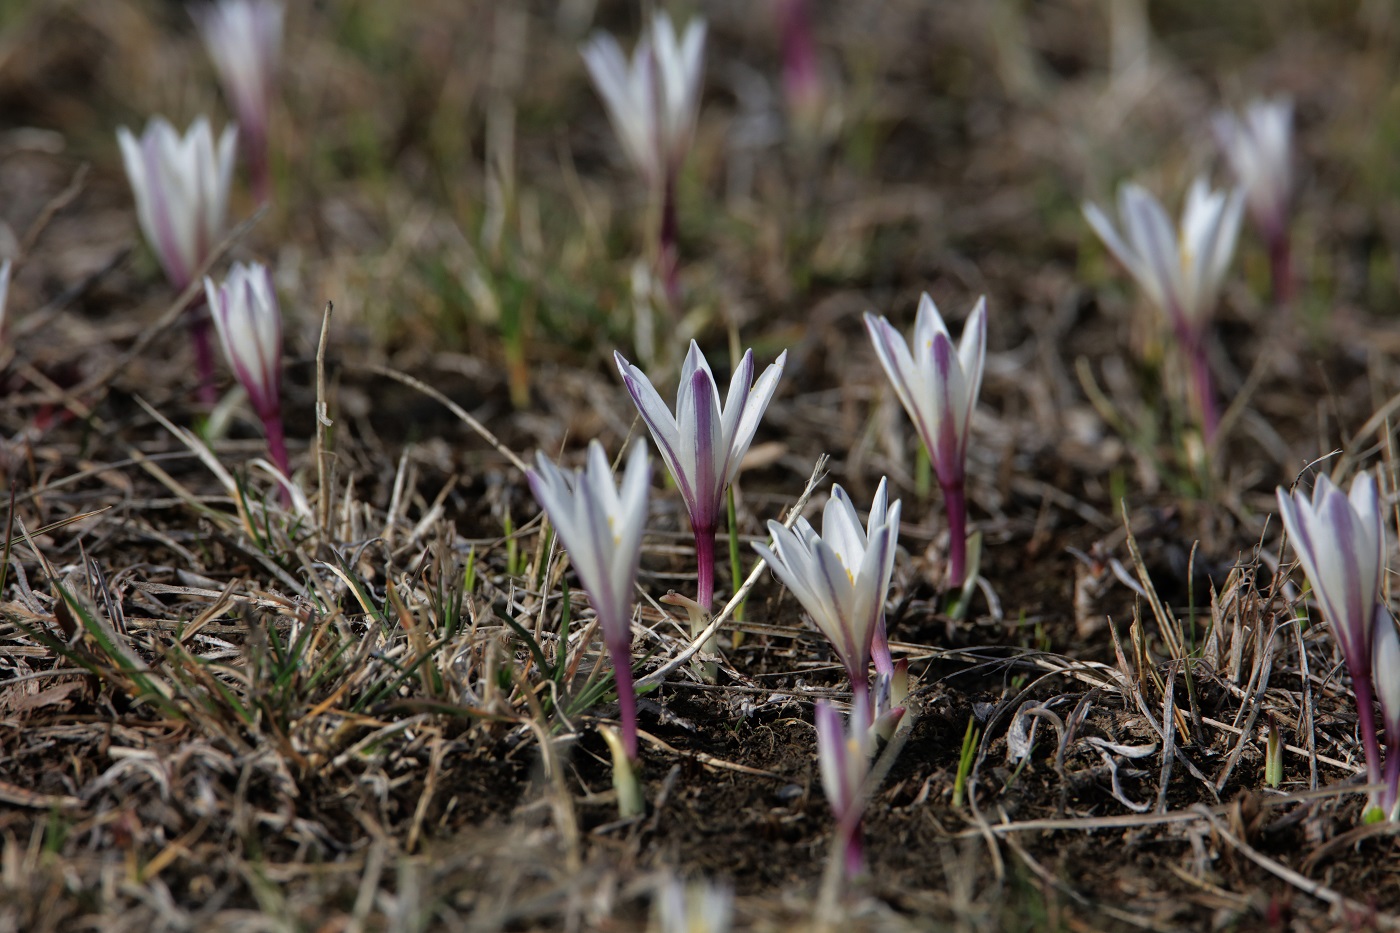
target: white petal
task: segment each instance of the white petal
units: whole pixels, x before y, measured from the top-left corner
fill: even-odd
[[[750,446],[759,424],[775,392],[785,366],[787,352],[785,349],[773,364],[769,365],[752,387],[743,401],[742,412],[729,443],[729,463],[726,482],[732,482],[742,464],[743,458]]]
[[[822,537],[841,560],[850,575],[859,568],[866,549],[866,533],[848,495],[840,485],[834,485],[823,512]]]
[[[1183,302],[1180,253],[1171,222],[1158,200],[1138,185],[1130,183],[1120,188],[1120,214],[1125,227],[1127,239],[1138,259],[1139,283],[1157,306],[1174,319],[1187,315]]]

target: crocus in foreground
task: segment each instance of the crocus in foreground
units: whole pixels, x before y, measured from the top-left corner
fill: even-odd
[[[1257,100],[1249,104],[1240,117],[1228,111],[1220,111],[1212,118],[1212,129],[1217,142],[1244,192],[1248,213],[1268,247],[1274,298],[1278,304],[1288,304],[1293,293],[1288,222],[1292,189],[1291,145],[1293,108],[1290,99],[1281,97],[1270,100]]]
[[[1373,636],[1373,671],[1376,689],[1380,701],[1385,732],[1386,754],[1384,765],[1384,781],[1381,804],[1386,815],[1392,820],[1400,819],[1400,635],[1388,610],[1378,605]]]
[[[1119,214],[1125,233],[1121,237],[1110,218],[1095,204],[1084,204],[1083,211],[1087,220],[1113,255],[1125,266],[1153,302],[1167,317],[1191,368],[1191,394],[1201,420],[1201,429],[1209,444],[1219,424],[1206,347],[1210,318],[1216,306],[1222,281],[1235,251],[1243,208],[1243,192],[1237,189],[1230,192],[1212,190],[1205,178],[1197,178],[1188,192],[1178,237],[1164,208],[1152,194],[1135,183],[1124,184],[1119,190]]]
[[[586,468],[566,474],[539,453],[535,467],[526,473],[533,495],[548,514],[596,614],[614,669],[619,701],[623,744],[628,757],[636,760],[636,718],[630,647],[632,592],[637,573],[648,504],[650,468],[645,445],[639,441],[633,446],[620,487],[615,485],[603,447],[595,440],[588,445]]]
[[[1283,523],[1323,613],[1339,646],[1353,682],[1369,784],[1379,784],[1381,779],[1381,757],[1373,711],[1373,648],[1381,580],[1385,569],[1383,517],[1374,479],[1369,472],[1357,475],[1347,496],[1324,475],[1317,478],[1311,501],[1300,492],[1289,493],[1281,487],[1276,491]]]
[[[660,883],[654,896],[654,913],[659,933],[727,933],[732,927],[734,892],[727,886],[700,879],[687,883],[674,876],[668,876]]]
[[[626,155],[648,185],[661,207],[658,265],[673,303],[678,299],[677,269],[678,227],[675,184],[694,131],[701,92],[706,25],[703,19],[692,18],[683,35],[678,34],[667,13],[657,12],[639,41],[629,62],[613,35],[598,32],[581,48],[584,61]]]
[[[714,599],[715,532],[724,509],[726,487],[734,480],[783,371],[786,350],[755,381],[752,349],[745,352],[734,372],[722,407],[714,375],[697,344],[692,341],[681,371],[674,415],[668,408],[646,375],[617,352],[614,357],[624,382],[683,497],[690,518],[697,553],[698,603],[708,612]]]
[[[268,131],[273,83],[281,52],[284,10],[279,0],[219,0],[207,6],[191,9],[196,24],[228,98],[237,114],[255,198],[261,203],[268,200],[270,189],[268,149]]]
[[[772,520],[768,524],[774,548],[755,543],[755,549],[810,615],[818,630],[830,641],[850,678],[855,696],[863,702],[869,691],[869,668],[872,658],[872,642],[878,634],[883,643],[884,606],[893,570],[899,527],[901,502],[888,503],[886,480],[882,478],[871,507],[867,525],[863,527],[847,493],[836,484],[824,509],[821,536],[805,518],[799,518],[792,529]]]
[[[863,871],[861,819],[868,800],[863,785],[869,773],[876,746],[870,727],[870,710],[865,696],[857,692],[850,716],[844,728],[838,711],[826,701],[818,701],[815,708],[815,721],[819,767],[824,791],[837,822],[837,832],[846,878],[853,879]]]
[[[912,348],[886,319],[866,312],[864,321],[882,365],[896,393],[922,439],[944,496],[949,522],[949,584],[955,588],[962,585],[967,577],[965,470],[970,421],[980,392],[986,349],[986,299],[980,297],[967,321],[960,343],[954,347],[946,325],[930,296],[925,293],[919,302]]]
[[[209,276],[204,281],[206,296],[226,359],[243,387],[266,432],[270,456],[283,475],[291,477],[282,421],[281,393],[282,322],[279,305],[269,270],[260,263],[239,264],[233,266],[223,284],[217,286]],[[288,493],[284,487],[284,502],[288,501]]]
[[[180,293],[188,287],[224,233],[235,153],[236,130],[226,126],[216,146],[208,120],[200,116],[182,137],[164,117],[154,117],[139,140],[124,126],[117,133],[126,171],[134,193],[140,227],[172,286]],[[214,401],[212,348],[206,318],[200,313],[197,298],[188,311],[201,381],[201,396],[206,403]]]

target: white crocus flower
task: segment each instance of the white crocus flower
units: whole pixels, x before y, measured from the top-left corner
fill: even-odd
[[[847,493],[836,484],[824,510],[820,536],[805,518],[799,518],[792,530],[773,520],[767,524],[774,543],[772,549],[756,542],[755,549],[802,605],[839,656],[858,698],[867,694],[873,640],[883,618],[885,602],[892,575],[898,537],[901,502],[888,503],[887,482],[883,477],[874,496],[867,524],[863,527]]]
[[[669,874],[659,885],[654,897],[654,913],[660,933],[728,933],[732,928],[734,895],[730,887],[700,879],[687,883]]]
[[[1384,785],[1382,795],[1382,807],[1391,820],[1400,819],[1400,635],[1388,610],[1382,606],[1377,608],[1373,646],[1373,670],[1377,695],[1380,701],[1386,738],[1386,756],[1384,764]]]
[[[1237,180],[1244,190],[1249,213],[1265,238],[1271,242],[1286,234],[1286,222],[1292,190],[1292,170],[1291,161],[1293,108],[1290,99],[1281,97],[1268,100],[1257,100],[1249,104],[1241,116],[1228,111],[1219,111],[1212,119],[1213,133]]]
[[[220,0],[207,6],[192,9],[196,24],[228,98],[237,114],[256,192],[260,200],[267,196],[267,148],[273,83],[281,54],[284,13],[283,4],[277,0]]]
[[[1384,560],[1384,524],[1374,479],[1370,473],[1358,474],[1347,496],[1324,475],[1318,478],[1310,500],[1299,491],[1290,495],[1280,486],[1278,500],[1284,525],[1326,618],[1331,623],[1346,660],[1353,669],[1370,667],[1374,612],[1379,596]]]
[[[261,263],[239,264],[233,266],[223,283],[217,286],[209,276],[204,279],[206,295],[225,356],[239,381],[244,387],[256,412],[265,419],[280,411],[281,362],[283,334],[280,308],[269,270]]]
[[[548,514],[596,614],[613,664],[619,700],[623,743],[628,759],[636,759],[636,713],[630,649],[631,595],[639,565],[649,494],[650,470],[645,443],[634,443],[620,487],[616,486],[602,445],[595,440],[589,444],[586,468],[566,474],[539,453],[535,468],[526,472],[533,495]]]
[[[696,544],[699,580],[698,603],[708,611],[713,599],[715,533],[724,504],[725,491],[736,476],[761,419],[775,391],[785,363],[786,350],[754,381],[753,350],[747,350],[734,372],[722,406],[714,375],[698,346],[693,340],[681,370],[674,415],[647,376],[618,353],[613,354],[624,382],[677,485],[687,507]]]
[[[284,476],[290,476],[290,465],[285,443],[281,410],[281,366],[283,337],[281,312],[269,270],[260,263],[247,264],[234,264],[223,284],[217,286],[210,277],[204,279],[205,293],[226,359],[247,393],[253,408],[263,423],[272,460]]]
[[[1198,336],[1214,311],[1220,287],[1235,250],[1242,215],[1243,193],[1237,189],[1229,192],[1213,190],[1202,176],[1189,189],[1178,232],[1159,201],[1146,189],[1134,183],[1126,183],[1119,190],[1119,213],[1124,232],[1122,236],[1107,215],[1096,204],[1086,203],[1082,209],[1087,220],[1114,256],[1126,267],[1146,293],[1151,301],[1167,315],[1180,336]]]
[[[911,347],[887,319],[866,312],[864,321],[880,361],[898,397],[920,435],[943,492],[950,524],[950,584],[961,587],[966,577],[966,523],[965,468],[970,422],[980,392],[986,352],[986,299],[980,297],[966,323],[960,343],[955,348],[946,325],[930,296],[925,293],[920,300]]]
[[[126,172],[134,193],[140,227],[172,285],[178,290],[186,288],[226,231],[227,208],[235,155],[236,129],[226,126],[216,146],[208,120],[200,116],[182,137],[167,120],[160,116],[151,119],[139,140],[124,126],[117,131]]]
[[[1243,208],[1243,192],[1238,189],[1229,192],[1212,190],[1204,178],[1197,178],[1188,192],[1178,232],[1174,231],[1168,215],[1156,198],[1138,184],[1126,183],[1119,190],[1119,214],[1125,233],[1121,236],[1110,219],[1096,204],[1084,204],[1084,216],[1114,256],[1127,268],[1151,300],[1166,316],[1191,369],[1190,396],[1199,413],[1202,432],[1208,444],[1212,441],[1219,423],[1206,346],[1206,331],[1225,275],[1235,251]]]
[[[846,878],[853,879],[863,871],[861,819],[869,799],[863,786],[869,774],[877,743],[869,727],[871,714],[865,694],[857,693],[844,729],[839,712],[825,700],[817,702],[814,715],[819,767],[823,789],[837,822],[837,833]],[[903,711],[898,709],[892,716],[896,721]]]
[[[696,120],[701,88],[706,25],[703,19],[693,18],[682,36],[678,35],[668,14],[659,11],[638,43],[629,63],[615,37],[605,32],[597,33],[581,48],[585,63],[628,159],[651,185],[659,188],[678,171],[688,149]]]
[[[1386,567],[1384,520],[1373,476],[1363,472],[1354,480],[1347,496],[1324,475],[1318,478],[1310,501],[1301,491],[1290,494],[1279,486],[1277,496],[1283,523],[1325,618],[1329,623],[1352,678],[1370,783],[1375,785],[1381,781],[1381,759],[1373,713],[1373,643],[1382,577]]]

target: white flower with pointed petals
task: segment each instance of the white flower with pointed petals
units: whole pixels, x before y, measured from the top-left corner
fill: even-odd
[[[727,933],[732,928],[733,906],[733,891],[726,885],[713,883],[700,879],[686,883],[674,876],[667,876],[659,885],[654,897],[654,912],[660,933]]]
[[[260,263],[244,264],[237,262],[219,287],[207,276],[204,281],[207,299],[225,356],[259,415],[265,418],[280,411],[281,360],[283,335],[280,308],[269,270]]]
[[[882,478],[871,506],[867,525],[863,527],[847,493],[836,484],[824,509],[821,536],[805,518],[799,518],[791,530],[772,520],[768,525],[774,548],[755,543],[755,549],[803,606],[820,632],[829,640],[845,668],[856,696],[867,695],[872,640],[883,614],[895,558],[901,503],[888,504],[887,481]]]
[[[896,393],[922,439],[944,494],[950,524],[950,583],[961,587],[965,577],[966,537],[965,463],[971,418],[979,396],[986,356],[986,301],[980,297],[968,319],[960,342],[955,349],[946,325],[929,294],[921,295],[911,347],[887,319],[866,312],[864,321],[880,361]]]
[[[1279,487],[1278,498],[1282,520],[1319,603],[1350,667],[1369,670],[1375,607],[1378,601],[1384,562],[1384,524],[1374,479],[1370,473],[1358,474],[1347,496],[1324,475],[1318,477],[1310,502],[1300,491],[1291,495]]]
[[[236,131],[233,126],[225,127],[216,147],[209,122],[204,116],[197,119],[182,138],[164,117],[153,117],[139,141],[125,126],[117,131],[126,172],[134,193],[141,230],[174,288],[185,289],[225,232],[227,210],[235,153]]]
[[[539,453],[535,467],[526,473],[533,495],[549,516],[595,612],[615,668],[625,749],[629,758],[636,758],[635,696],[631,670],[630,627],[633,588],[639,564],[649,496],[650,469],[645,443],[639,442],[633,446],[620,487],[616,486],[602,445],[595,440],[589,444],[586,468],[566,474]]]
[[[930,296],[926,292],[920,299],[913,338],[913,351],[887,319],[866,312],[864,321],[882,365],[896,393],[923,440],[941,483],[950,484],[963,479],[970,422],[980,391],[986,351],[986,298],[980,298],[968,318],[960,344],[955,351],[947,326]]]
[[[245,148],[248,154],[259,196],[265,196],[268,128],[271,106],[272,86],[281,51],[284,14],[283,4],[274,0],[220,0],[209,5],[190,10],[225,91],[237,114]]]
[[[666,12],[657,12],[637,46],[629,63],[613,35],[598,32],[581,48],[585,63],[627,157],[650,184],[658,187],[675,174],[686,155],[694,129],[700,98],[706,25],[703,19],[692,18],[683,36],[679,36]]]
[[[1291,147],[1293,110],[1291,101],[1284,96],[1268,100],[1257,100],[1249,104],[1241,117],[1225,110],[1216,113],[1212,119],[1212,129],[1218,144],[1244,191],[1249,212],[1265,238],[1271,242],[1284,235],[1292,189]]]
[[[1372,706],[1373,680],[1373,642],[1382,576],[1386,568],[1384,521],[1373,476],[1365,472],[1356,477],[1347,496],[1324,475],[1317,478],[1311,502],[1300,491],[1290,494],[1281,487],[1276,491],[1283,523],[1323,613],[1331,627],[1352,678],[1370,783],[1375,784],[1381,780],[1381,759]]]
[[[870,727],[871,713],[866,696],[857,692],[845,728],[836,709],[824,700],[817,702],[814,715],[817,739],[818,760],[824,793],[836,819],[838,836],[841,840],[844,869],[848,879],[860,875],[863,865],[860,821],[869,799],[862,791],[877,746]],[[896,722],[903,711],[898,709],[892,715]]]
[[[226,359],[246,391],[253,408],[263,423],[272,460],[284,476],[290,476],[290,464],[285,441],[281,410],[282,321],[279,304],[269,271],[260,263],[245,265],[240,263],[233,266],[223,284],[217,286],[210,277],[204,279],[206,297]],[[283,503],[290,503],[288,488],[283,486]]]
[[[1386,739],[1386,755],[1384,767],[1384,786],[1381,805],[1391,820],[1400,819],[1400,635],[1388,610],[1383,606],[1377,606],[1373,647],[1374,658],[1373,669],[1377,694],[1380,700]]]
[[[696,542],[700,579],[698,602],[708,610],[713,597],[714,537],[723,505],[725,490],[736,476],[761,419],[775,391],[785,363],[786,350],[754,381],[753,350],[747,350],[734,372],[722,406],[713,373],[696,343],[692,341],[681,372],[674,415],[668,408],[646,375],[617,352],[614,357],[627,389],[644,420],[685,501]]]
[[[1084,216],[1113,255],[1127,268],[1154,304],[1166,314],[1181,337],[1197,338],[1214,310],[1223,279],[1235,251],[1243,208],[1243,192],[1237,189],[1228,192],[1212,190],[1204,177],[1198,177],[1188,192],[1178,232],[1174,230],[1166,211],[1154,196],[1136,183],[1126,183],[1119,190],[1119,215],[1125,234],[1121,236],[1108,216],[1095,204],[1085,203]]]
[[[1121,236],[1110,220],[1096,204],[1084,204],[1083,214],[1113,255],[1128,269],[1152,302],[1165,314],[1190,366],[1190,398],[1197,409],[1205,442],[1211,443],[1219,423],[1205,338],[1207,326],[1215,308],[1223,279],[1235,251],[1243,208],[1243,192],[1238,189],[1228,192],[1211,190],[1205,178],[1198,177],[1188,192],[1178,236],[1161,204],[1144,188],[1129,182],[1119,189],[1119,212],[1126,236]]]

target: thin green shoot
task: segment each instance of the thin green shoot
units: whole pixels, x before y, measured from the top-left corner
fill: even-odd
[[[963,806],[965,798],[967,780],[975,761],[980,738],[980,730],[975,727],[975,717],[970,714],[960,753],[953,791],[952,804],[954,808]]]
[[[52,807],[49,812],[45,827],[43,842],[43,852],[51,856],[58,856],[61,852],[71,829],[71,824],[64,816],[59,807]]]
[[[393,695],[407,681],[418,674],[418,668],[433,657],[439,649],[450,642],[451,638],[443,638],[427,647],[423,653],[410,659],[408,663],[401,665],[382,655],[378,655],[379,659],[390,667],[399,675],[393,679],[381,681],[376,685],[370,687],[352,706],[353,711],[362,712],[383,698]],[[505,671],[508,685],[509,681],[509,671]]]
[[[732,484],[727,488],[727,517],[732,586],[737,587],[742,579],[739,540],[736,516],[735,497]],[[746,599],[737,606],[732,616],[734,622],[743,622]],[[733,644],[736,649],[742,644],[742,631],[735,630],[733,634]]]
[[[508,507],[505,512],[503,526],[507,552],[506,569],[508,576],[518,576],[520,572],[519,565],[519,547],[514,535],[514,525],[511,513]]]
[[[361,607],[378,623],[387,636],[389,632],[390,623],[382,607],[375,604],[368,589],[358,577],[353,572],[351,567],[341,554],[335,552],[334,557],[340,571],[338,575],[352,590]]]
[[[464,593],[475,593],[477,580],[477,553],[474,543],[469,550],[463,574],[462,586]]]
[[[916,446],[914,472],[915,493],[920,501],[926,501],[931,494],[932,478],[932,470],[930,456],[925,446],[921,442]]]
[[[187,715],[165,695],[147,675],[145,665],[140,665],[114,642],[116,633],[100,623],[96,617],[62,584],[55,580],[53,584],[63,602],[71,613],[80,620],[84,629],[93,639],[101,650],[136,687],[135,699],[149,701],[175,720],[186,721]]]
[[[1272,788],[1277,788],[1281,785],[1283,778],[1283,748],[1276,719],[1273,714],[1269,713],[1269,724],[1266,745],[1265,772],[1265,784]]]

